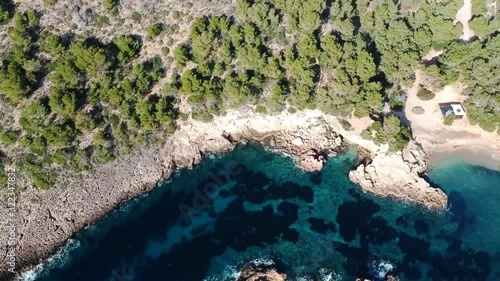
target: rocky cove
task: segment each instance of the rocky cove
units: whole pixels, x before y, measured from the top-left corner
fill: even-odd
[[[350,173],[351,180],[361,186],[364,191],[384,197],[390,197],[438,211],[443,211],[447,204],[447,198],[443,191],[432,187],[419,176],[426,171],[428,163],[427,156],[420,146],[413,142],[401,153],[387,154],[385,149],[361,139],[354,133],[344,129],[336,119],[315,111],[306,111],[293,114],[283,114],[276,116],[262,116],[251,113],[231,113],[208,124],[190,121],[184,122],[174,134],[167,139],[163,147],[152,147],[121,158],[92,172],[68,177],[61,177],[55,187],[47,191],[28,189],[19,194],[18,201],[17,244],[16,253],[18,269],[26,269],[45,260],[64,244],[73,234],[96,221],[125,202],[143,193],[151,190],[160,182],[167,180],[176,171],[183,168],[191,168],[201,162],[206,155],[230,151],[238,145],[251,141],[261,143],[271,149],[289,154],[302,169],[312,171],[321,169],[327,158],[333,156],[348,144],[359,145],[363,160],[357,169]],[[1,245],[0,258],[2,279],[9,277],[6,266],[6,245]],[[2,225],[1,241],[6,241],[7,234],[6,228]],[[2,223],[7,214],[2,207]]]

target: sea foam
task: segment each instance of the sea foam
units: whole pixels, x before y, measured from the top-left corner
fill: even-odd
[[[16,281],[32,281],[36,280],[40,277],[45,273],[50,271],[54,267],[58,266],[63,266],[69,261],[71,253],[78,249],[81,245],[80,241],[75,239],[69,239],[67,243],[54,255],[46,260],[46,262],[38,265],[32,269],[28,271],[22,273],[17,277]]]

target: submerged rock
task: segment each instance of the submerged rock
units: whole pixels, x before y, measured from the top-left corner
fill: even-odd
[[[383,197],[390,197],[410,203],[420,205],[429,209],[441,211],[445,210],[447,206],[447,196],[442,190],[431,186],[419,175],[425,172],[428,166],[428,159],[427,155],[419,145],[412,140],[402,153],[398,153],[389,155],[379,155],[375,156],[370,164],[362,164],[354,171],[350,172],[349,177],[353,182],[359,184],[364,191]]]

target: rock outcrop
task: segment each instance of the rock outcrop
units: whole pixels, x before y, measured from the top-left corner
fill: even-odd
[[[238,281],[283,281],[287,280],[287,275],[280,273],[272,266],[260,263],[254,263],[252,262],[242,267]]]
[[[432,210],[443,211],[447,206],[447,196],[442,190],[430,186],[420,175],[425,172],[428,166],[428,157],[421,147],[416,143],[412,141],[401,153],[389,154],[380,154],[375,156],[370,164],[361,164],[355,171],[351,171],[349,175],[351,181],[358,184],[362,187],[363,191],[371,193],[381,197],[390,197],[410,203],[420,205]]]
[[[72,22],[79,27],[84,27],[89,25],[93,22],[94,14],[91,8],[79,7],[78,7],[73,11],[72,18]]]
[[[337,152],[342,149],[343,140],[340,135],[332,131],[326,122],[321,121],[312,126],[290,131],[281,131],[273,132],[264,136],[252,135],[248,133],[246,135],[247,138],[260,140],[261,143],[267,147],[287,154],[292,156],[296,162],[298,167],[306,171],[317,171],[321,170],[328,156],[332,157],[336,156]]]

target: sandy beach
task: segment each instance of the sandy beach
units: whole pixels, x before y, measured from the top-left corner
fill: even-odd
[[[417,96],[419,85],[425,82],[423,75],[417,71],[416,74],[416,80],[412,88],[407,89],[408,98],[406,102],[405,113],[408,122],[411,126],[413,136],[422,146],[431,159],[431,165],[440,164],[444,159],[460,161],[465,161],[470,163],[487,167],[491,169],[500,170],[500,135],[496,132],[488,132],[482,129],[477,125],[471,125],[467,116],[461,119],[456,119],[451,126],[443,125],[443,116],[439,108],[439,103],[452,102],[459,102],[463,103],[468,97],[461,95],[464,85],[457,83],[448,85],[441,90],[435,93],[435,97],[431,100],[425,101],[420,100]],[[424,114],[416,114],[412,109],[418,106],[424,110]]]
[[[463,162],[475,165],[484,167],[489,169],[494,170],[500,171],[500,154],[496,151],[490,151],[485,147],[477,149],[471,146],[466,146],[460,147],[460,146],[450,150],[438,150],[436,147],[436,150],[429,154],[430,162],[430,167],[437,166],[446,166],[456,162]]]

